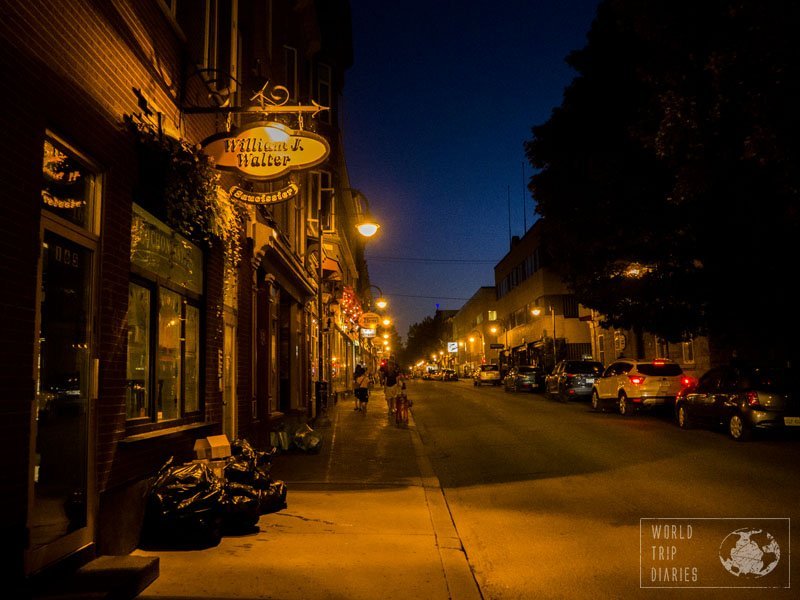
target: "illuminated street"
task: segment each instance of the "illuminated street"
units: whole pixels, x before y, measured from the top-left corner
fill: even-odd
[[[505,393],[499,388],[474,388],[470,380],[455,382],[418,381],[412,384],[415,419],[428,454],[443,487],[457,529],[484,596],[491,599],[526,598],[730,597],[732,590],[640,590],[640,519],[662,517],[797,518],[800,493],[799,439],[761,440],[739,445],[720,432],[701,430],[682,431],[663,416],[645,415],[623,418],[616,414],[591,412],[587,403],[560,403],[538,395]],[[790,598],[792,590],[750,590],[746,598]],[[681,553],[663,563],[670,568],[692,566]],[[696,549],[713,554],[721,574],[716,547]],[[799,569],[792,564],[791,580],[796,581]],[[733,577],[726,585],[743,585]],[[752,578],[749,585],[762,583]]]
[[[800,523],[800,364],[795,295],[789,293],[800,234],[800,44],[800,1],[643,2],[634,0],[530,0],[457,2],[346,0],[1,0],[0,68],[9,76],[0,121],[7,142],[0,152],[0,197],[3,436],[12,465],[0,483],[0,566],[7,596],[27,600],[97,599],[466,600],[637,598],[795,598],[800,572],[791,562],[792,520]]]

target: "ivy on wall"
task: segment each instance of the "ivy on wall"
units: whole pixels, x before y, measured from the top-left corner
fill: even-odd
[[[150,125],[126,115],[124,120],[127,127],[135,137],[139,164],[139,178],[135,193],[135,201],[163,220],[166,224],[187,238],[210,247],[216,239],[223,243],[226,259],[226,269],[235,269],[241,261],[244,226],[247,219],[247,211],[219,187],[219,174],[215,169],[212,161],[195,146],[163,134]]]

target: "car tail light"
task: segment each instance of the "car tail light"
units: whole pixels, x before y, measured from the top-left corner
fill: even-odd
[[[759,398],[758,393],[754,391],[746,392],[746,397],[748,405],[753,408],[760,408]]]
[[[640,375],[628,375],[629,379],[631,383],[635,385],[639,385],[643,383],[645,381],[645,377]]]
[[[575,376],[577,375],[568,373],[564,375],[566,378],[571,379],[577,377]]]
[[[681,383],[682,387],[688,387],[692,386],[694,382],[692,378],[687,376],[685,376],[681,378]]]

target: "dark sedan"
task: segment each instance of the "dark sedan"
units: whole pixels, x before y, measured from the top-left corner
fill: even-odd
[[[580,398],[587,398],[591,396],[595,378],[600,377],[603,371],[603,364],[597,361],[575,360],[563,360],[556,364],[555,368],[545,379],[545,390],[550,396],[565,400]]]
[[[509,392],[527,391],[531,392],[540,390],[543,382],[542,372],[540,368],[532,366],[516,366],[511,368],[503,380],[504,391]]]
[[[723,425],[734,440],[741,441],[749,439],[755,430],[780,430],[787,428],[800,431],[800,408],[796,395],[790,387],[797,384],[789,369],[742,367],[729,366],[712,369],[700,378],[696,387],[687,389],[676,398],[675,414],[678,425],[682,428],[687,428],[695,424]]]

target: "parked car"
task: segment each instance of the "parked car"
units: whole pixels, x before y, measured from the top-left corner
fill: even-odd
[[[543,373],[541,368],[533,366],[526,366],[523,365],[510,368],[503,380],[503,385],[506,392],[530,391],[531,392],[541,390],[543,383]]]
[[[458,381],[458,376],[456,371],[450,368],[441,370],[441,381]]]
[[[473,372],[473,383],[475,387],[483,384],[489,384],[499,386],[501,382],[499,366],[495,364],[485,364],[480,366]]]
[[[594,410],[603,410],[610,405],[615,406],[621,415],[626,415],[640,408],[650,408],[667,404],[673,404],[679,392],[691,382],[690,378],[685,375],[680,365],[665,359],[657,359],[648,361],[631,359],[618,359],[607,368],[600,377],[596,378],[593,386],[591,403]]]
[[[800,400],[789,388],[798,384],[788,369],[727,366],[711,369],[702,376],[695,387],[689,388],[676,399],[675,414],[678,425],[682,428],[688,428],[696,424],[710,426],[723,425],[734,440],[743,441],[749,439],[755,430],[778,430],[786,427],[800,430]]]
[[[603,374],[603,364],[597,361],[579,360],[563,360],[556,364],[554,369],[545,379],[545,390],[550,395],[564,400],[574,398],[587,398],[591,396],[595,380]]]

